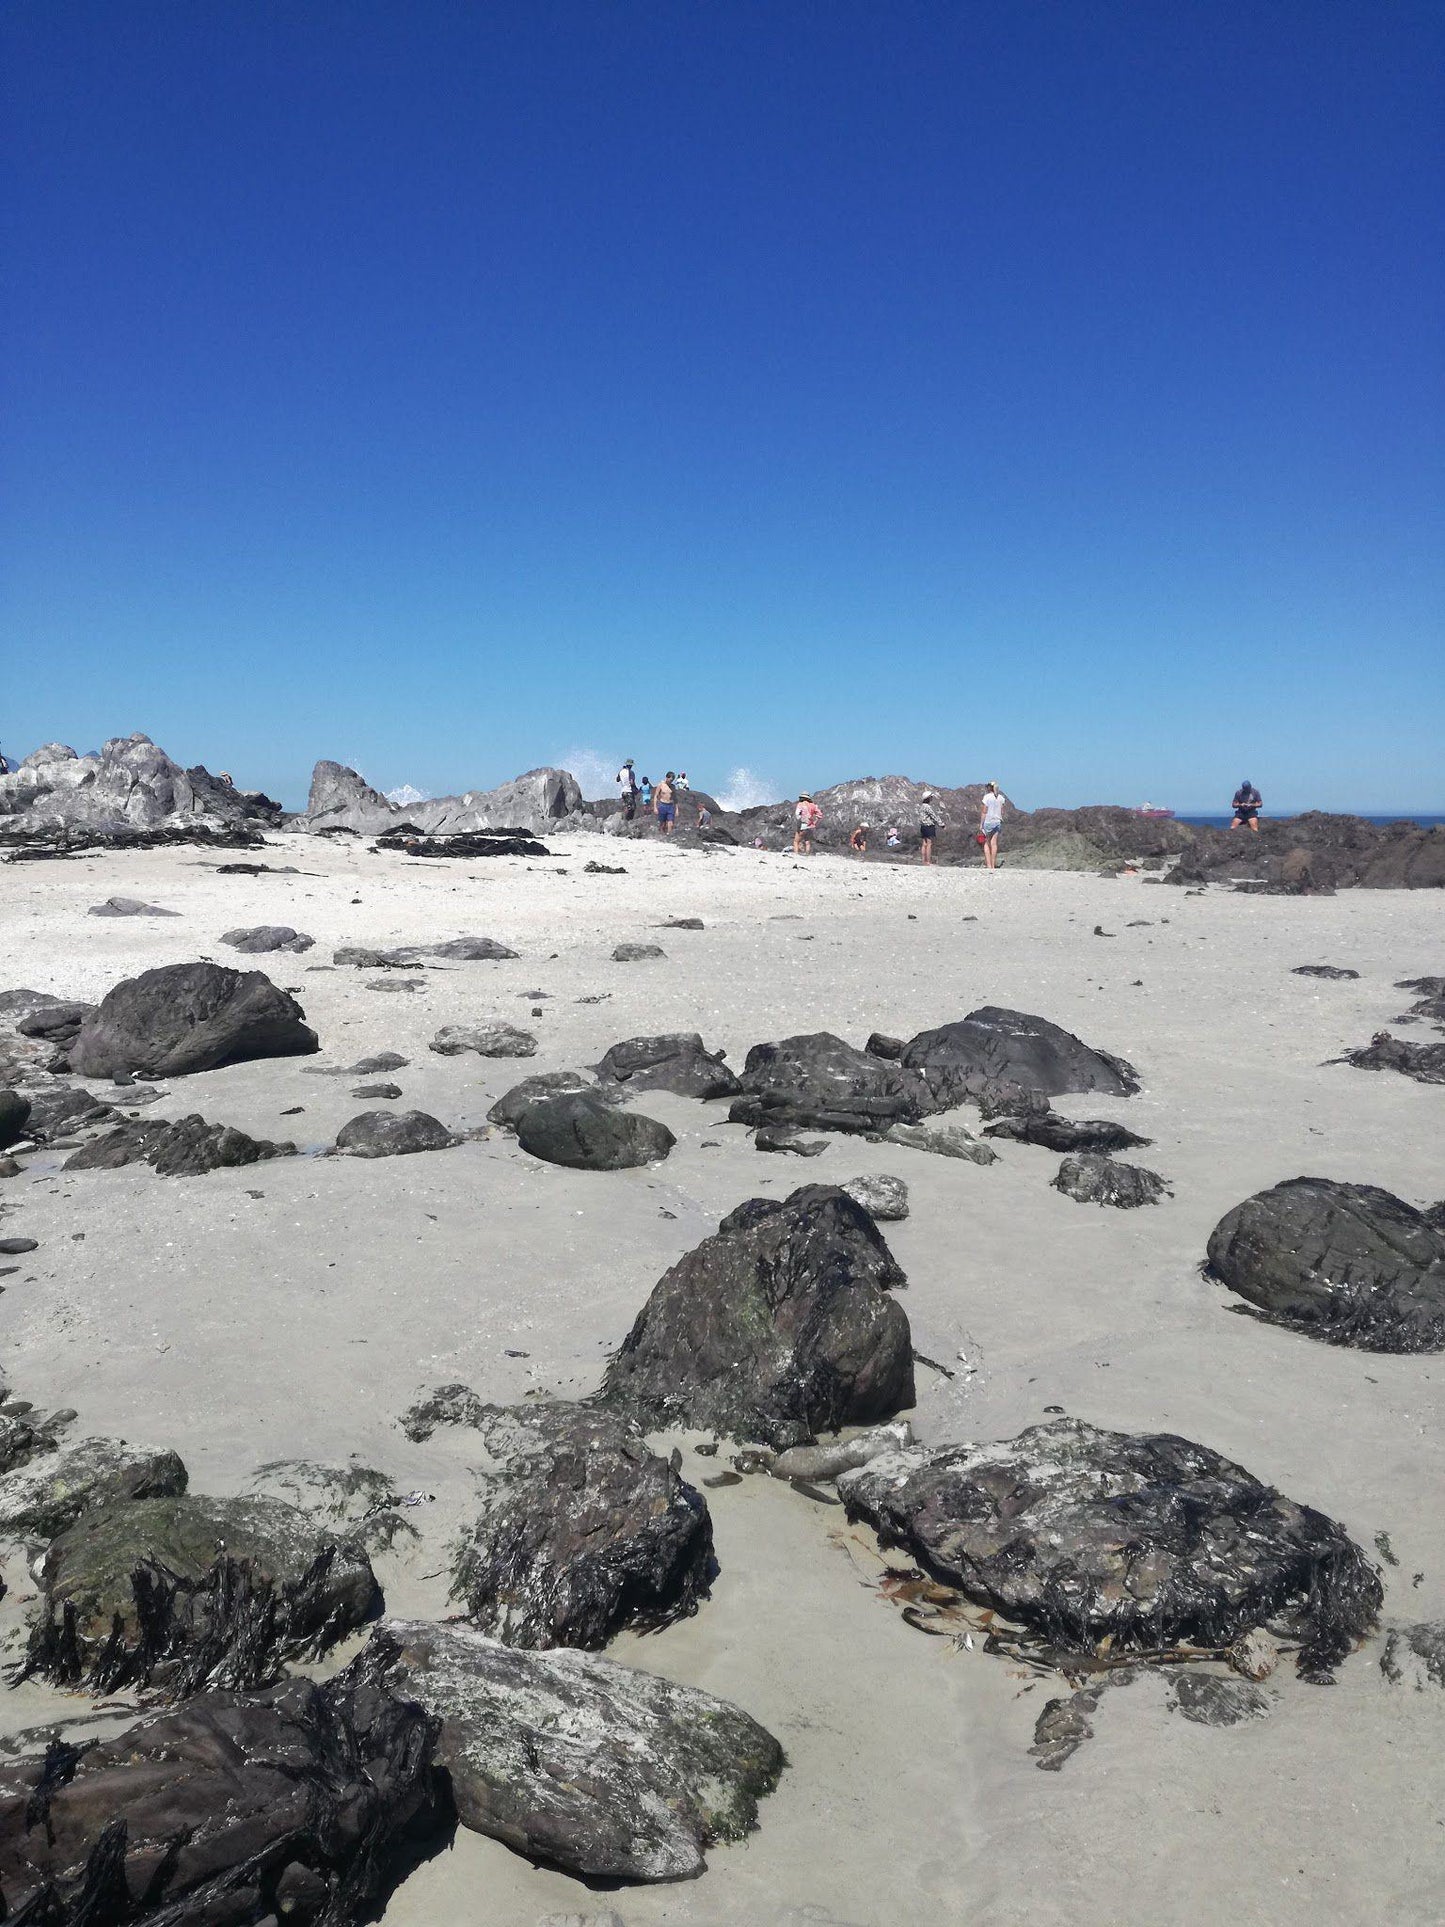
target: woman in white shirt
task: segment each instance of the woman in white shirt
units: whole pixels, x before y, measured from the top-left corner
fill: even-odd
[[[995,782],[990,781],[985,788],[981,807],[980,828],[986,867],[991,871],[997,869],[998,836],[1002,818],[1003,799]]]

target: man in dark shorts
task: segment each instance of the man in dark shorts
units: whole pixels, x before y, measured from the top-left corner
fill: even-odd
[[[656,814],[662,835],[672,835],[676,817],[676,778],[674,772],[668,771],[662,783],[657,785],[654,793]]]
[[[939,825],[939,821],[932,792],[924,792],[920,801],[919,824],[921,861],[925,865],[932,865],[934,861],[934,843]]]
[[[1246,778],[1235,794],[1232,802],[1233,816],[1230,828],[1235,829],[1247,825],[1253,832],[1258,833],[1259,827],[1258,815],[1262,805],[1262,797]]]

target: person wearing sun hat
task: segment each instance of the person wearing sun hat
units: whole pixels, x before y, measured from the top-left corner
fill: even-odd
[[[934,861],[934,843],[939,825],[939,819],[933,792],[925,790],[920,800],[919,812],[920,855],[923,865],[932,865]]]

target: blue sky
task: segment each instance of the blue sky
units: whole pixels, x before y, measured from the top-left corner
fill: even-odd
[[[955,783],[995,774],[1023,804],[1153,800],[1220,808],[1245,774],[1278,806],[1445,809],[1442,96],[1445,13],[1433,0],[991,0],[991,4],[405,0],[11,0],[0,17],[1,309],[0,738],[8,752],[144,729],[171,751],[298,802],[317,755],[434,792],[489,783],[585,744],[594,758],[686,767],[700,785],[745,764],[781,791],[892,770]]]

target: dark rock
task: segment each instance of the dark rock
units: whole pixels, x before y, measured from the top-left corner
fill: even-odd
[[[1080,1688],[1067,1698],[1052,1698],[1045,1703],[1035,1723],[1034,1740],[1030,1750],[1041,1770],[1058,1771],[1083,1744],[1095,1736],[1090,1717],[1098,1708],[1101,1693]]]
[[[428,1398],[412,1406],[398,1421],[405,1435],[416,1444],[428,1441],[441,1426],[482,1427],[496,1408],[489,1405],[472,1389],[464,1384],[454,1383],[434,1389]]]
[[[882,1133],[882,1141],[925,1152],[970,1161],[984,1167],[997,1161],[997,1153],[988,1145],[981,1142],[961,1125],[946,1123],[921,1125],[895,1123]]]
[[[239,875],[254,876],[264,874],[297,875],[302,873],[294,865],[274,866],[262,863],[236,862],[220,864],[214,867],[216,875]]]
[[[598,875],[624,875],[628,873],[624,866],[610,865],[604,864],[594,860],[590,860],[583,865],[583,874]]]
[[[606,1373],[602,1398],[654,1427],[674,1424],[784,1446],[806,1442],[817,1432],[890,1418],[915,1399],[908,1318],[888,1291],[907,1282],[869,1214],[835,1187],[805,1187],[783,1201],[751,1199],[723,1220],[717,1233],[685,1255],[658,1283]]]
[[[260,954],[279,951],[301,953],[312,948],[315,939],[288,926],[262,926],[239,928],[223,933],[219,941],[246,954]]]
[[[402,1087],[392,1082],[378,1082],[357,1087],[350,1094],[354,1099],[393,1100],[400,1098],[403,1094]]]
[[[893,1122],[915,1122],[939,1108],[919,1074],[854,1048],[832,1033],[818,1032],[754,1046],[748,1051],[741,1080],[744,1093],[730,1108],[729,1120],[755,1126],[775,1125],[865,1133],[883,1131]]]
[[[1083,1153],[1064,1158],[1053,1181],[1053,1187],[1079,1202],[1127,1209],[1155,1203],[1167,1190],[1165,1181],[1155,1173],[1143,1167],[1121,1162],[1097,1153]]]
[[[708,1099],[734,1095],[742,1087],[719,1053],[707,1053],[699,1033],[667,1033],[630,1039],[611,1046],[597,1066],[599,1078],[634,1089],[664,1089],[678,1094]]]
[[[1408,1681],[1415,1691],[1424,1691],[1427,1687],[1445,1688],[1445,1621],[1423,1622],[1390,1629],[1380,1663],[1382,1671],[1391,1684],[1400,1685]]]
[[[877,1222],[904,1220],[909,1216],[908,1187],[904,1180],[891,1175],[878,1173],[858,1177],[844,1182],[840,1187]]]
[[[273,1682],[286,1659],[322,1653],[369,1617],[380,1597],[370,1564],[361,1548],[321,1532],[305,1514],[280,1502],[257,1499],[217,1499],[193,1495],[92,1506],[50,1543],[41,1565],[42,1611],[32,1628],[24,1670],[66,1686],[85,1682],[95,1693],[155,1683],[177,1698],[215,1684],[243,1689]]]
[[[1052,1112],[1048,1096],[1041,1091],[1028,1089],[1010,1080],[996,1080],[984,1084],[973,1095],[982,1118],[987,1121],[1003,1117],[1042,1117]]]
[[[243,973],[215,964],[200,962],[156,968],[115,986],[84,1022],[70,1052],[71,1068],[81,1075],[103,1077],[122,1071],[174,1076],[252,1059],[312,1053],[318,1049],[317,1035],[304,1024],[301,1007],[260,972]]]
[[[1273,894],[1327,893],[1340,888],[1440,887],[1445,884],[1445,833],[1405,821],[1381,825],[1357,817],[1311,812],[1289,819],[1262,821],[1259,835],[1243,835],[1222,830],[1198,830],[1167,882],[1185,887],[1226,880],[1247,883]]]
[[[392,1883],[400,1839],[431,1806],[436,1725],[420,1706],[344,1675],[322,1686],[299,1679],[261,1693],[208,1692],[173,1710],[145,1716],[118,1737],[84,1748],[56,1740],[45,1753],[0,1766],[0,1885],[10,1918],[44,1927],[97,1927],[154,1921],[158,1927],[238,1927],[245,1922],[350,1922],[371,1917]]]
[[[68,1529],[86,1510],[144,1499],[181,1496],[187,1489],[188,1475],[182,1460],[172,1451],[141,1451],[120,1441],[94,1437],[34,1457],[0,1477],[0,1537],[50,1539]]]
[[[1420,1045],[1400,1040],[1383,1031],[1375,1034],[1368,1046],[1351,1049],[1339,1060],[1357,1068],[1369,1070],[1392,1070],[1423,1083],[1436,1084],[1445,1083],[1445,1042]]]
[[[95,1009],[94,1005],[77,1002],[53,1002],[22,1017],[16,1027],[20,1035],[66,1045],[73,1041],[83,1023]]]
[[[872,1032],[867,1040],[864,1048],[867,1054],[889,1061],[896,1061],[900,1058],[906,1041],[884,1033]]]
[[[485,1057],[506,1058],[528,1057],[536,1053],[538,1041],[535,1036],[499,1018],[490,1018],[473,1025],[448,1025],[441,1027],[428,1047],[439,1055],[456,1056],[470,1051]]]
[[[0,1087],[0,1148],[6,1147],[25,1138],[32,1107],[30,1100],[12,1089]]]
[[[122,897],[114,897],[99,905],[90,906],[88,915],[107,917],[130,917],[135,916],[164,917],[177,916],[178,912],[146,903],[140,900]]]
[[[492,1465],[478,1476],[479,1515],[458,1544],[451,1591],[480,1629],[519,1647],[602,1647],[624,1627],[651,1631],[696,1611],[713,1570],[711,1522],[703,1498],[682,1480],[669,1461],[648,1450],[639,1427],[620,1415],[559,1401],[503,1407],[468,1401],[461,1421],[479,1433]]]
[[[377,1158],[450,1148],[460,1142],[438,1119],[422,1112],[413,1110],[399,1113],[376,1111],[361,1114],[347,1122],[338,1133],[336,1143],[338,1152],[357,1157]]]
[[[351,1066],[346,1074],[357,1075],[367,1075],[401,1069],[408,1067],[410,1060],[395,1052],[385,1051],[361,1059]]]
[[[1331,1343],[1390,1354],[1445,1350],[1445,1236],[1425,1215],[1381,1188],[1306,1177],[1287,1181],[1253,1196],[1226,1214],[1209,1237],[1207,1273],[1241,1296],[1258,1316]]]
[[[114,1106],[99,1099],[82,1087],[59,1081],[32,1095],[27,1134],[47,1142],[114,1119],[117,1113]]]
[[[27,1254],[39,1249],[39,1241],[32,1237],[12,1237],[0,1238],[0,1255],[11,1256]]]
[[[480,936],[463,936],[431,946],[428,954],[438,958],[465,961],[498,961],[518,958],[519,953],[494,939]]]
[[[662,928],[699,931],[704,929],[705,925],[702,919],[698,917],[681,917],[666,920],[657,927]]]
[[[530,1076],[512,1087],[488,1109],[487,1118],[490,1123],[515,1132],[522,1115],[533,1104],[558,1097],[580,1095],[605,1104],[620,1105],[623,1101],[617,1087],[601,1084],[584,1072],[564,1070]]]
[[[1425,976],[1396,983],[1395,988],[1418,992],[1418,1000],[1411,1008],[1409,1015],[1413,1018],[1424,1018],[1445,1027],[1445,977]]]
[[[20,1020],[40,1010],[58,1007],[65,1001],[54,994],[22,987],[0,992],[0,1023]]]
[[[757,1825],[757,1801],[775,1786],[786,1761],[777,1740],[740,1709],[705,1692],[577,1651],[528,1652],[498,1643],[468,1627],[392,1621],[374,1637],[361,1665],[401,1699],[417,1702],[442,1723],[438,1758],[447,1771],[460,1823],[536,1860],[593,1881],[657,1881],[691,1878],[702,1872],[706,1847],[740,1838]]]
[[[954,1104],[995,1083],[1011,1083],[1047,1096],[1098,1091],[1114,1096],[1131,1095],[1139,1089],[1139,1078],[1126,1060],[1084,1045],[1077,1037],[1045,1019],[990,1005],[971,1012],[965,1019],[915,1036],[905,1048],[901,1063],[923,1075],[939,1104]]]
[[[660,946],[644,943],[629,942],[620,944],[612,951],[612,960],[620,962],[632,962],[665,958],[665,952]]]
[[[885,1545],[904,1546],[934,1577],[1028,1629],[1060,1654],[1091,1655],[1107,1637],[1112,1654],[1146,1653],[1183,1644],[1224,1650],[1258,1624],[1301,1644],[1300,1673],[1319,1679],[1373,1626],[1383,1597],[1379,1580],[1364,1554],[1334,1521],[1283,1496],[1219,1454],[1174,1435],[1113,1433],[1065,1417],[991,1445],[949,1445],[893,1452],[841,1477],[837,1486],[850,1518],[867,1520]]]
[[[176,1121],[130,1119],[74,1152],[63,1168],[68,1171],[108,1170],[143,1161],[152,1165],[158,1175],[201,1175],[221,1168],[243,1166],[296,1153],[294,1143],[257,1140],[232,1127],[208,1123],[196,1113]]]
[[[376,849],[424,859],[449,858],[469,859],[503,856],[547,857],[550,853],[543,844],[526,835],[497,832],[481,832],[432,837],[407,834],[390,834],[377,837]]]
[[[813,1157],[823,1154],[830,1146],[827,1138],[804,1138],[790,1127],[770,1128],[761,1126],[754,1136],[754,1147],[759,1151],[767,1153],[788,1153],[804,1157]]]
[[[1172,1709],[1191,1722],[1216,1727],[1227,1727],[1267,1716],[1272,1709],[1270,1698],[1258,1686],[1243,1680],[1197,1672],[1184,1672],[1173,1680]]]
[[[1040,1114],[1020,1116],[1007,1113],[985,1127],[985,1136],[1030,1144],[1061,1153],[1105,1153],[1146,1146],[1152,1141],[1111,1120],[1066,1118],[1050,1110]]]
[[[1293,967],[1291,974],[1314,978],[1330,980],[1350,980],[1359,978],[1360,972],[1352,968],[1318,964]]]
[[[591,1093],[559,1094],[536,1100],[517,1111],[514,1128],[523,1150],[545,1161],[583,1170],[614,1170],[644,1165],[667,1157],[676,1142],[674,1134],[658,1121],[640,1113],[620,1111]]]
[[[414,966],[425,959],[473,961],[493,961],[515,959],[519,953],[489,937],[465,936],[435,944],[411,945],[382,949],[359,946],[342,946],[334,952],[333,963],[371,969]]]
[[[53,1453],[58,1449],[59,1435],[74,1418],[73,1412],[60,1412],[46,1417],[36,1413],[27,1401],[11,1400],[0,1413],[0,1474],[8,1474],[44,1455]]]

